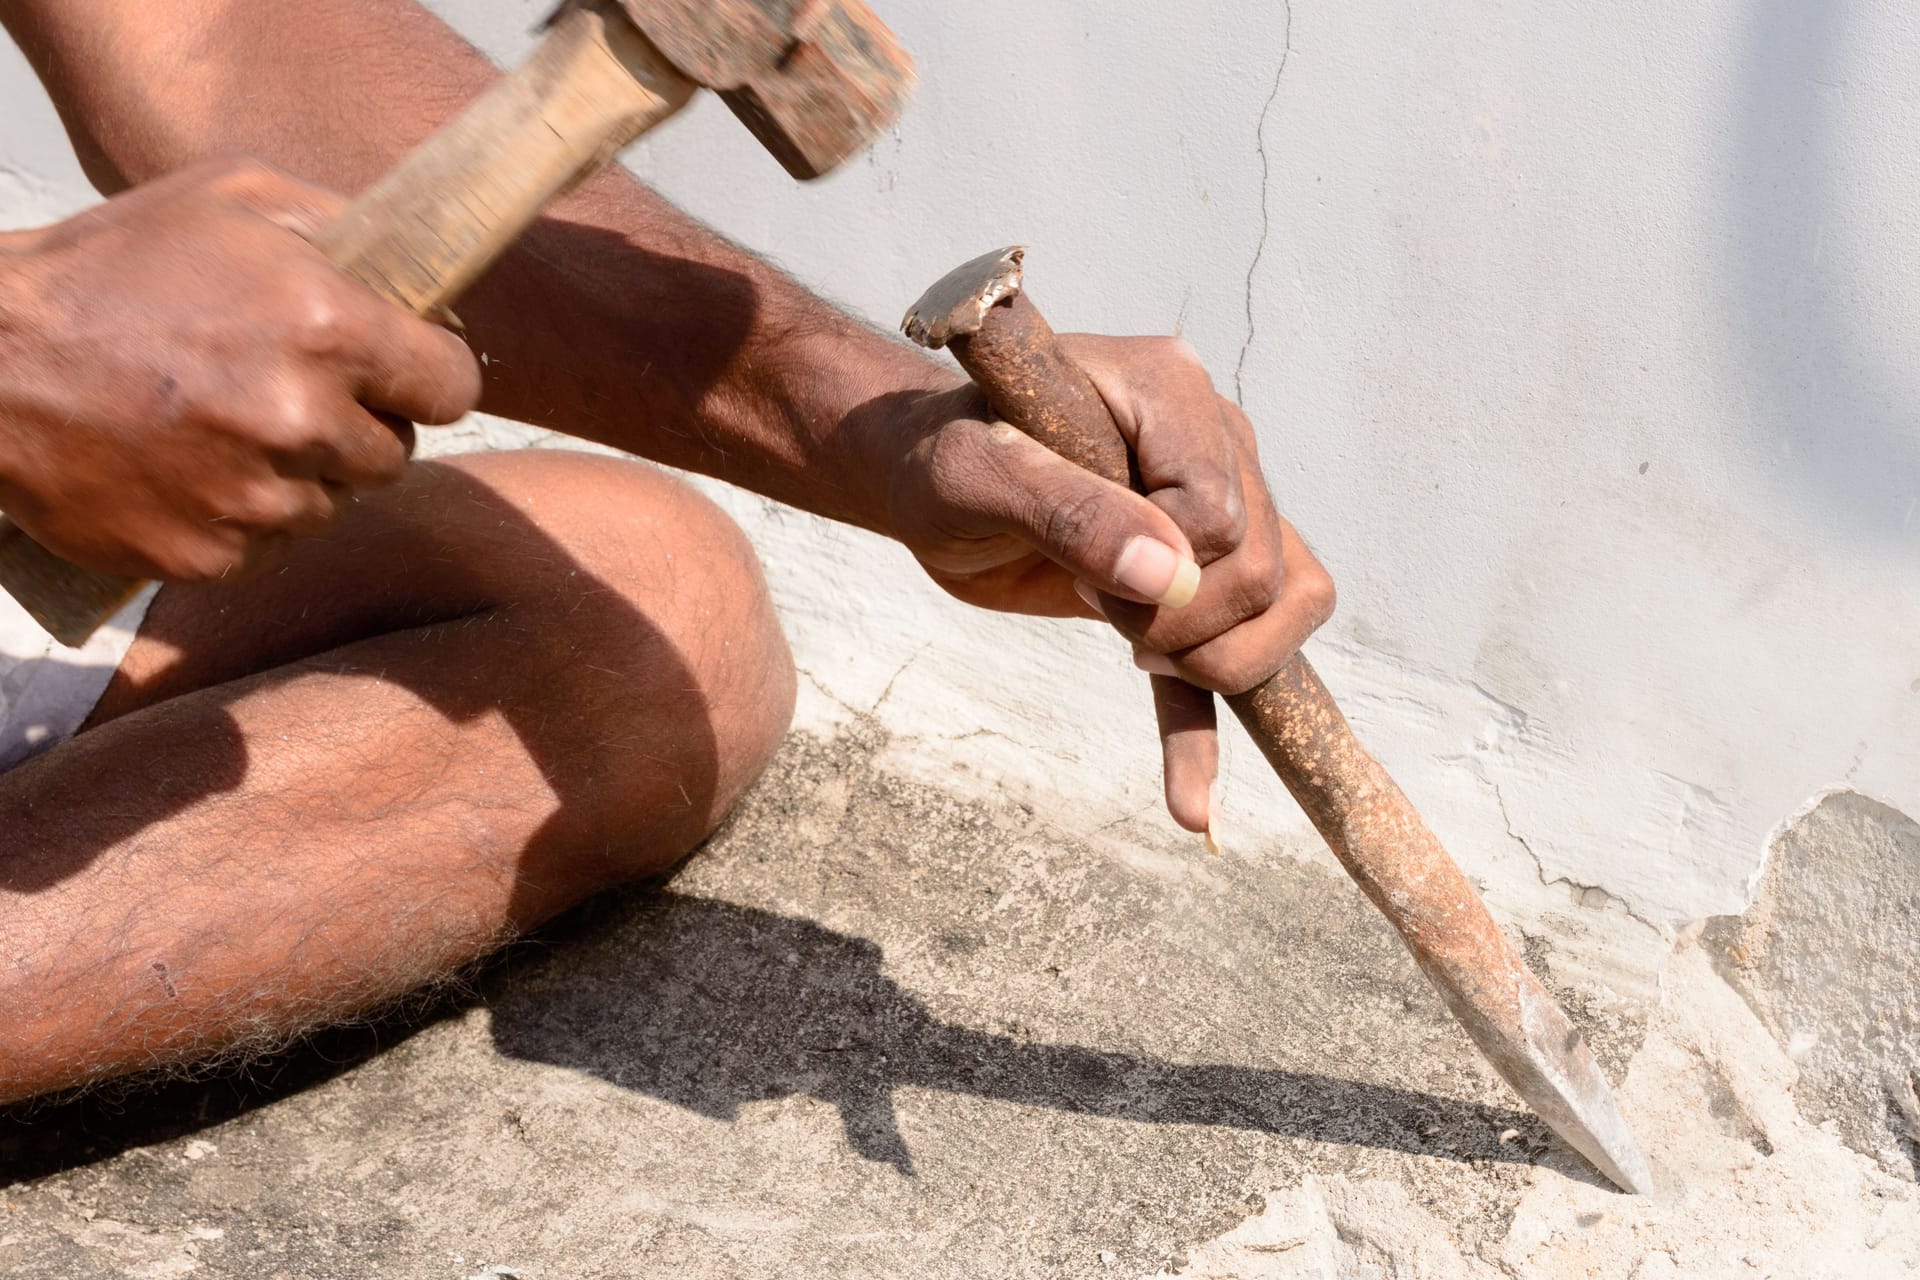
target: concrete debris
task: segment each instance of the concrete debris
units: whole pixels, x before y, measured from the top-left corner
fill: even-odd
[[[1632,1062],[1620,1096],[1656,1166],[1662,1193],[1650,1198],[1621,1197],[1569,1179],[1536,1174],[1500,1242],[1466,1251],[1392,1184],[1313,1179],[1267,1195],[1266,1211],[1192,1253],[1196,1265],[1179,1273],[1197,1280],[1322,1278],[1531,1277],[1655,1280],[1665,1277],[1905,1278],[1920,1274],[1920,1191],[1907,1153],[1889,1150],[1888,1133],[1905,1133],[1907,1105],[1884,1080],[1912,1080],[1920,1048],[1912,1012],[1920,981],[1920,827],[1887,807],[1844,793],[1827,799],[1778,841],[1753,912],[1712,922],[1697,947],[1684,941],[1667,966],[1665,996]]]
[[[1325,1280],[1329,1277],[1418,1277],[1422,1280],[1473,1280],[1500,1275],[1493,1267],[1465,1258],[1455,1238],[1396,1181],[1308,1177],[1300,1186],[1271,1193],[1262,1212],[1219,1239],[1189,1250],[1181,1265],[1157,1272],[1150,1280],[1229,1280]]]

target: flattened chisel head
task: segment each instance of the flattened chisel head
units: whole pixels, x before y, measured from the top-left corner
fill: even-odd
[[[907,312],[900,327],[910,340],[929,349],[940,349],[957,337],[968,336],[978,331],[992,306],[1020,291],[1023,281],[1024,246],[1011,246],[981,255],[958,266],[928,288]]]

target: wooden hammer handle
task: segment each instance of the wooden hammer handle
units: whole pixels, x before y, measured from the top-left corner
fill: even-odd
[[[565,9],[535,52],[349,205],[314,240],[344,272],[417,315],[433,316],[475,280],[533,220],[548,200],[598,169],[626,144],[683,106],[695,89],[633,25],[613,0],[584,0]],[[0,585],[60,642],[77,646],[131,598],[143,584],[69,564],[50,553],[0,515]]]
[[[1355,737],[1338,707],[1305,657],[1295,654],[1278,673],[1253,689],[1225,699],[1342,864],[1399,931],[1409,948],[1483,1048],[1507,1043],[1518,1020],[1517,993],[1532,979],[1469,882],[1391,778]],[[1097,390],[1067,355],[1024,291],[990,306],[977,332],[952,337],[947,343],[1002,419],[1115,483],[1129,483],[1126,444]]]

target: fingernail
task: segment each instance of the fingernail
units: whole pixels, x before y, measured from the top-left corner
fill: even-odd
[[[1138,669],[1150,674],[1166,676],[1177,676],[1178,672],[1172,660],[1165,655],[1156,652],[1141,650],[1134,654],[1134,663]]]
[[[1222,850],[1216,836],[1221,810],[1221,782],[1217,776],[1209,787],[1208,822],[1204,837],[1206,849],[1210,855],[1219,856]]]
[[[1182,607],[1193,599],[1199,586],[1200,570],[1196,563],[1159,540],[1140,534],[1126,543],[1117,561],[1114,572],[1115,581],[1129,590],[1170,607]]]
[[[1102,617],[1106,617],[1106,613],[1099,599],[1097,591],[1085,580],[1076,579],[1073,584],[1073,588],[1077,595],[1092,609]]]

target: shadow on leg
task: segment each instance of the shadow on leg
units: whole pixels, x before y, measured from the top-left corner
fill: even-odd
[[[0,978],[0,1098],[21,1097],[139,1069],[272,1044],[430,981],[604,886],[668,867],[708,834],[777,746],[790,714],[793,674],[756,565],[737,528],[685,486],[641,465],[557,452],[489,455],[418,467],[406,484],[370,498],[327,536],[298,546],[284,570],[230,589],[167,589],[84,734],[0,780],[0,947],[20,960]]]

